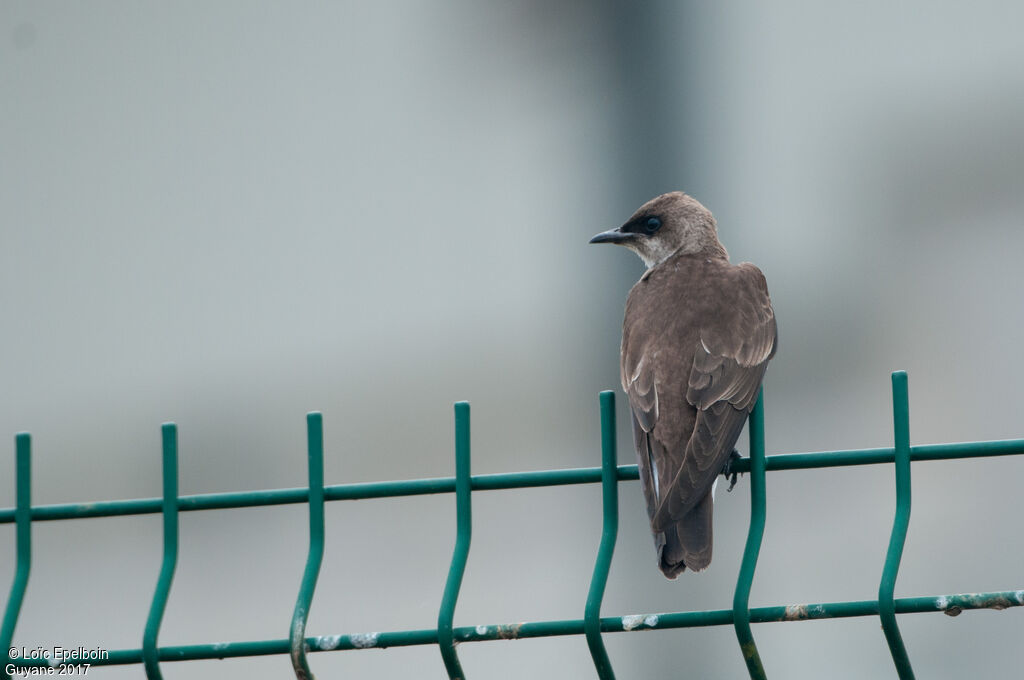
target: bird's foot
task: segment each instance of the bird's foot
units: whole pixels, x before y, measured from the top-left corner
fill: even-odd
[[[742,457],[736,449],[733,449],[728,458],[722,470],[721,474],[731,482],[726,492],[731,492],[736,485],[739,474],[738,472],[731,470],[734,463],[742,458]]]

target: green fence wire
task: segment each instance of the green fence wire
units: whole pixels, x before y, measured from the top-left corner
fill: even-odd
[[[966,609],[1024,607],[1024,590],[896,598],[894,592],[911,512],[910,462],[1024,454],[1024,439],[915,446],[910,445],[907,375],[898,371],[892,375],[894,447],[765,456],[763,394],[750,417],[750,457],[736,462],[732,470],[750,473],[751,520],[731,609],[603,617],[599,616],[616,540],[618,521],[618,482],[638,479],[637,465],[617,465],[614,392],[600,393],[602,466],[590,468],[478,475],[470,474],[470,408],[466,401],[455,404],[456,477],[324,486],[322,415],[307,415],[309,486],[302,488],[182,496],[178,495],[177,430],[172,422],[162,425],[163,497],[158,498],[37,506],[31,506],[31,441],[28,433],[16,434],[16,508],[0,509],[0,523],[16,524],[16,571],[0,629],[0,649],[10,649],[28,583],[31,564],[31,528],[33,522],[155,513],[163,514],[163,558],[140,648],[111,650],[86,661],[92,665],[142,664],[149,680],[161,679],[160,662],[289,654],[297,679],[312,679],[306,653],[417,645],[437,645],[449,678],[464,678],[456,650],[456,643],[584,634],[599,678],[606,680],[615,677],[601,634],[732,624],[751,679],[767,678],[750,624],[878,615],[899,678],[915,677],[897,622],[896,614],[940,611],[953,616]],[[305,628],[324,552],[324,502],[430,494],[456,493],[456,541],[435,629],[305,636]],[[454,627],[454,614],[471,542],[471,491],[601,483],[603,524],[597,557],[582,619]],[[310,546],[287,638],[210,644],[157,646],[160,626],[170,593],[178,555],[178,512],[287,504],[308,503],[310,516]],[[877,599],[749,608],[749,598],[766,521],[766,471],[804,469],[894,463],[897,508]],[[5,658],[1,678],[10,679],[11,671],[51,665],[53,659]]]

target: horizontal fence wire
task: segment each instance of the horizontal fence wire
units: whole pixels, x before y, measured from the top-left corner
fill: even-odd
[[[449,678],[465,677],[454,646],[458,643],[584,634],[599,678],[615,678],[601,634],[722,625],[733,625],[751,679],[767,677],[749,624],[867,616],[879,616],[899,678],[914,678],[908,654],[897,625],[896,614],[941,612],[954,616],[967,609],[1001,609],[1024,605],[1024,590],[894,598],[896,579],[909,526],[911,462],[1024,454],[1024,439],[915,446],[910,445],[906,373],[893,373],[894,447],[765,456],[763,394],[750,417],[750,457],[734,462],[732,471],[751,473],[751,522],[731,609],[653,613],[601,617],[600,610],[614,549],[618,525],[618,482],[638,479],[637,465],[616,465],[614,393],[600,394],[602,467],[477,475],[470,474],[469,403],[455,405],[456,476],[452,477],[325,486],[323,482],[323,433],[320,413],[307,415],[309,487],[301,488],[178,496],[177,427],[169,422],[162,429],[163,496],[158,498],[31,506],[31,438],[26,432],[16,435],[15,477],[16,507],[0,509],[0,523],[16,524],[15,575],[0,628],[0,649],[10,648],[26,591],[31,565],[31,530],[32,522],[162,513],[164,521],[163,559],[140,648],[112,650],[88,662],[93,666],[142,664],[149,679],[160,678],[159,662],[290,654],[296,678],[312,679],[306,653],[313,652],[437,644]],[[436,628],[305,636],[305,628],[324,551],[324,502],[453,492],[456,496],[456,540]],[[305,503],[310,507],[310,548],[287,638],[204,644],[157,646],[160,624],[170,594],[177,558],[178,512]],[[583,618],[454,627],[454,613],[470,547],[472,491],[602,483],[602,533]],[[749,608],[749,597],[766,520],[765,472],[893,463],[896,481],[896,511],[877,599]],[[6,659],[0,677],[9,679],[8,668],[23,669],[49,665],[49,659]]]

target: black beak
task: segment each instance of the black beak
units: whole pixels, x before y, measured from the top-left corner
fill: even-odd
[[[619,228],[600,233],[595,236],[588,242],[592,244],[607,243],[620,244],[635,237],[635,234],[628,232],[624,232]]]

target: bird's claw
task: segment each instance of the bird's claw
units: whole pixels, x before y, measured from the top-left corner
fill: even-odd
[[[722,470],[722,475],[730,481],[727,492],[731,492],[736,485],[740,473],[732,470],[732,467],[734,463],[742,458],[737,450],[733,449],[728,458]]]

